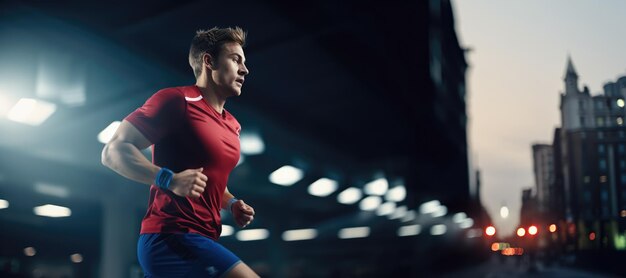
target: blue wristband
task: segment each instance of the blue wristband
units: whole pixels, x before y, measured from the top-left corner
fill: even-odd
[[[232,214],[232,207],[233,203],[237,202],[239,200],[237,199],[233,197],[234,198],[231,198],[228,202],[227,206],[230,213],[231,212]]]
[[[174,174],[172,171],[164,167],[162,167],[157,174],[155,180],[155,185],[163,189],[169,189],[170,182],[172,181]]]

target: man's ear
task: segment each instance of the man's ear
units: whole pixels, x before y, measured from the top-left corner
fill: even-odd
[[[203,63],[203,67],[209,67],[209,69],[214,70],[216,69],[216,62],[210,54],[206,53],[205,52],[202,56]]]

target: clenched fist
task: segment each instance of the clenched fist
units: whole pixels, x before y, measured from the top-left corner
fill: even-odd
[[[243,200],[239,200],[233,203],[231,208],[231,212],[235,221],[239,226],[243,228],[250,224],[254,218],[255,212],[253,208],[245,203]]]
[[[199,198],[204,191],[206,186],[207,176],[202,173],[203,168],[196,169],[190,169],[174,174],[171,182],[168,188],[175,194],[182,197],[186,197]]]

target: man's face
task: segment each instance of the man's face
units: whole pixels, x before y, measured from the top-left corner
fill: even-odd
[[[226,97],[240,95],[245,77],[249,72],[245,64],[245,56],[241,45],[233,42],[224,44],[214,66],[215,69],[212,74],[213,79],[219,87],[221,92],[225,94]]]

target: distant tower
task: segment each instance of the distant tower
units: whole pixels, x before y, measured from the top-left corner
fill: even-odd
[[[571,94],[576,94],[580,93],[579,89],[578,88],[578,75],[576,72],[571,59],[571,56],[568,55],[566,72],[564,77],[565,87],[565,93],[566,95]]]
[[[566,70],[564,78],[565,92],[561,93],[561,101],[560,105],[562,126],[565,131],[592,127],[594,126],[593,107],[591,97],[588,89],[585,85],[584,91],[580,91],[578,87],[578,75],[573,65],[572,59],[568,55]]]

